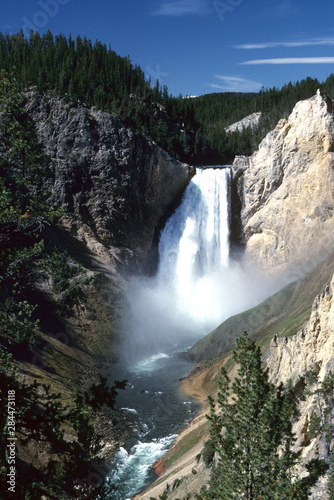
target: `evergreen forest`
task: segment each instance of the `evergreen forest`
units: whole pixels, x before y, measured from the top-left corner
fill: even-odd
[[[311,97],[319,88],[334,98],[334,74],[330,75],[325,82],[310,78],[293,83],[289,82],[280,89],[276,88],[263,89],[258,93],[213,93],[194,98],[180,95],[176,97],[170,94],[167,87],[158,81],[152,82],[138,65],[132,63],[129,56],[121,57],[103,43],[78,36],[75,40],[62,34],[54,36],[49,30],[44,36],[32,31],[28,39],[22,32],[12,35],[0,33],[0,68],[14,73],[20,92],[32,86],[40,93],[54,92],[71,102],[90,107],[94,106],[108,112],[116,113],[121,120],[137,134],[146,134],[178,159],[195,164],[226,164],[232,161],[236,154],[249,154],[254,151],[267,133],[274,128],[280,118],[287,118],[297,101]],[[262,112],[260,122],[256,127],[228,133],[225,127],[255,112]]]

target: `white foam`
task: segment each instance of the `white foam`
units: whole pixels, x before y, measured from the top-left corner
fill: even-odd
[[[159,362],[160,360],[169,358],[168,354],[163,353],[159,353],[150,356],[140,361],[131,367],[130,366],[130,370],[136,373],[149,372],[154,371],[160,368],[161,366]],[[148,393],[147,391],[144,392]]]
[[[110,477],[111,482],[120,485],[118,494],[120,499],[126,498],[130,497],[145,487],[148,474],[154,462],[160,458],[178,436],[174,434],[169,436],[146,443],[140,441],[127,452],[126,448],[121,447],[115,456],[116,467],[114,472]]]
[[[136,414],[138,413],[137,410],[130,408],[122,408],[122,410],[132,413]]]

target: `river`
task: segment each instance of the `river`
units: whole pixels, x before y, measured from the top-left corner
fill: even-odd
[[[187,187],[180,205],[168,220],[160,236],[159,251],[159,266],[155,277],[136,277],[130,280],[127,295],[129,306],[121,360],[110,375],[110,380],[128,380],[129,387],[118,395],[117,405],[136,416],[139,423],[136,432],[117,453],[111,467],[111,480],[117,491],[113,498],[117,500],[125,500],[149,485],[155,478],[151,465],[165,453],[173,442],[177,433],[194,415],[199,406],[181,390],[179,379],[189,373],[192,367],[180,354],[230,316],[257,304],[269,293],[259,285],[251,272],[248,276],[238,263],[231,261],[229,240],[230,228],[230,195],[231,169],[227,167],[199,169]]]
[[[111,479],[112,483],[117,489],[113,497],[116,500],[124,500],[147,487],[156,477],[151,465],[164,454],[173,442],[177,434],[193,417],[199,407],[198,403],[188,397],[182,390],[179,379],[189,373],[192,365],[180,356],[176,345],[174,352],[160,352],[143,359],[132,365],[115,367],[111,377],[128,380],[128,386],[126,390],[120,392],[117,398],[118,406],[135,415],[138,425],[133,435],[116,454],[113,461]]]

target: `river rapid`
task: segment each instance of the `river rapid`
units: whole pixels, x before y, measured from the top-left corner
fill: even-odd
[[[128,380],[128,385],[125,391],[120,391],[117,400],[117,405],[134,416],[137,425],[131,438],[126,441],[116,454],[111,465],[112,472],[110,478],[112,483],[116,490],[112,498],[119,500],[125,500],[147,487],[156,477],[152,468],[153,463],[165,453],[174,441],[179,431],[189,423],[199,408],[198,404],[183,392],[179,379],[188,374],[192,367],[190,363],[180,356],[180,352],[175,345],[174,350],[153,354],[129,366],[116,366],[110,375],[111,379],[116,377],[120,380]]]

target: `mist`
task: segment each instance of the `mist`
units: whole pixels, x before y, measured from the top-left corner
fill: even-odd
[[[228,318],[257,305],[280,288],[277,284],[270,281],[265,281],[255,270],[243,268],[239,263],[234,262],[228,267],[198,278],[191,286],[178,289],[175,283],[162,281],[160,275],[152,278],[133,277],[130,281],[127,296],[130,307],[126,321],[126,335],[123,349],[127,359],[135,360],[159,353],[170,353],[174,350],[186,350]]]
[[[257,305],[272,293],[278,289],[277,285],[266,280],[254,269],[242,267],[240,263],[230,259],[229,235],[230,231],[230,168],[222,169],[199,169],[187,188],[181,204],[168,221],[160,236],[159,251],[159,265],[156,277],[133,277],[129,282],[127,293],[129,309],[125,324],[126,332],[123,349],[125,358],[132,361],[158,354],[166,354],[187,349],[229,317]]]

